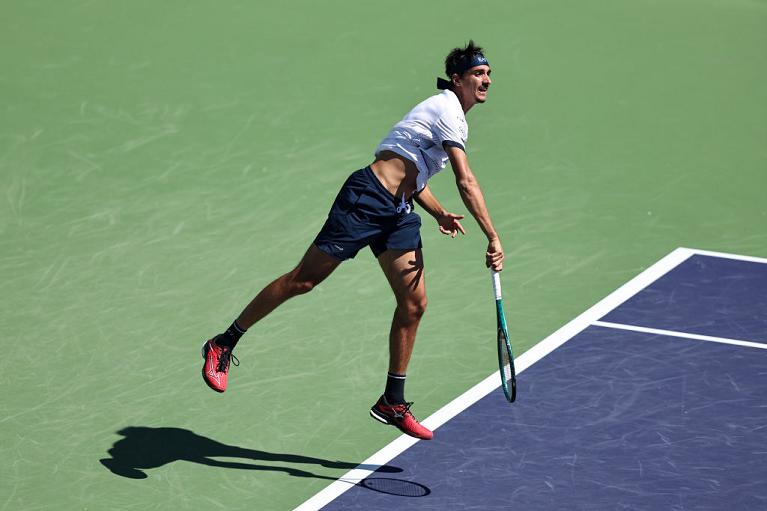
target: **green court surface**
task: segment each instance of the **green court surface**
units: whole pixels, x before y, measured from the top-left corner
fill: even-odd
[[[366,250],[309,295],[292,300],[250,331],[236,350],[242,364],[232,370],[229,391],[219,396],[200,380],[200,344],[227,326],[260,287],[295,264],[321,225],[339,186],[350,172],[370,163],[375,145],[414,104],[432,94],[446,51],[473,38],[487,49],[494,80],[487,103],[470,111],[468,153],[506,248],[505,301],[516,353],[521,353],[675,247],[683,246],[767,257],[767,2],[754,0],[646,1],[341,2],[6,1],[0,20],[0,314],[3,348],[0,376],[0,510],[163,509],[290,510],[395,438],[397,431],[370,420],[367,411],[384,387],[392,296],[373,256]],[[429,302],[409,371],[408,392],[417,417],[425,418],[497,368],[493,300],[481,232],[471,220],[465,238],[453,240],[441,236],[432,220],[423,218]],[[435,194],[455,212],[464,212],[448,168],[430,182]],[[111,449],[119,463],[115,474],[100,463]]]

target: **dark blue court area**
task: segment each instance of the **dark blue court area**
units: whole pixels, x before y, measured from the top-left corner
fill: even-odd
[[[602,319],[606,321],[712,336],[767,343],[767,264],[763,263],[700,255],[694,255]]]
[[[509,406],[498,388],[435,431],[434,441],[418,443],[388,463],[403,472],[375,473],[322,509],[410,510],[767,510],[767,349],[638,332],[591,325],[519,375],[517,402]],[[767,264],[701,255],[694,255],[602,318],[608,322],[758,342],[767,342]]]

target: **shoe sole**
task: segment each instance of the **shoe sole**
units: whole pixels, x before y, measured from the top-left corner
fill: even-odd
[[[380,422],[387,425],[396,425],[391,422],[384,416],[380,415],[376,412],[374,408],[371,408],[369,413],[371,417]]]
[[[222,390],[217,388],[212,385],[205,376],[205,364],[204,362],[201,372],[202,377],[207,386],[214,391],[218,393],[223,393],[226,389]],[[209,341],[207,341],[202,345],[201,352],[202,358],[207,361],[206,347]]]

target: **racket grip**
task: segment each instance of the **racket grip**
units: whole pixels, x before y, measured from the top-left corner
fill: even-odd
[[[491,273],[494,291],[496,300],[500,300],[502,296],[501,291],[501,287],[500,276],[499,272],[495,271],[491,269],[490,271]]]

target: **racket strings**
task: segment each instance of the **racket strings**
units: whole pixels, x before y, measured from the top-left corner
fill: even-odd
[[[512,378],[512,374],[511,363],[507,352],[505,346],[501,348],[502,350],[503,369],[504,375],[505,380],[508,381]]]

